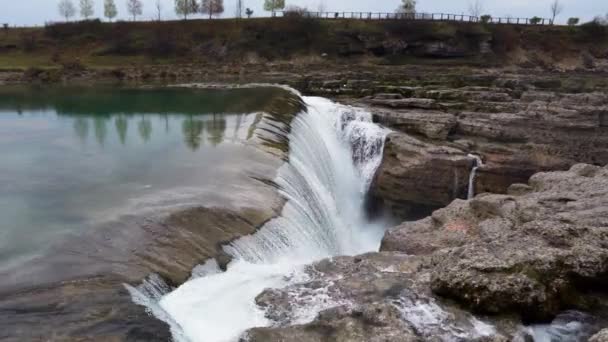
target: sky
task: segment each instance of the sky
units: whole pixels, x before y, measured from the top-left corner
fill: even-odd
[[[61,21],[57,8],[58,0],[0,0],[0,24],[7,23],[12,26],[29,26],[42,25],[46,22]],[[550,3],[554,0],[480,0],[483,4],[484,12],[497,17],[550,17]],[[355,11],[394,12],[401,0],[285,0],[288,5],[304,6],[312,10],[317,10],[321,3],[327,11]],[[556,21],[564,23],[569,17],[580,17],[582,22],[588,21],[599,15],[606,15],[608,11],[608,0],[560,0],[564,8],[563,12]],[[474,0],[418,0],[417,11],[431,13],[468,14],[469,3]],[[263,0],[243,0],[246,6],[254,9],[254,16],[265,16],[269,14],[262,9]],[[174,0],[161,0],[163,7],[162,19],[175,19],[174,8]],[[155,6],[156,0],[142,0],[144,4],[144,12],[141,19],[151,19],[155,17]],[[224,17],[234,16],[236,0],[225,0],[225,10]],[[127,19],[125,0],[115,0],[118,8],[118,19]],[[103,17],[103,0],[95,0],[95,17]],[[77,6],[79,0],[73,0]]]

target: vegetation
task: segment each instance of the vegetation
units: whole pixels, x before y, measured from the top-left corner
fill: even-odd
[[[118,68],[126,65],[133,66],[156,64],[174,65],[215,63],[220,62],[224,65],[304,58],[317,61],[371,56],[379,63],[416,63],[428,58],[424,57],[424,44],[440,42],[460,51],[478,51],[482,42],[490,43],[497,58],[483,57],[488,62],[495,62],[512,52],[538,50],[554,58],[588,48],[591,42],[600,55],[608,42],[607,27],[600,20],[573,27],[496,25],[484,24],[485,17],[481,17],[481,23],[435,22],[427,21],[385,20],[366,21],[343,19],[320,20],[297,15],[287,18],[255,18],[248,20],[208,20],[129,22],[120,21],[111,23],[94,20],[48,24],[43,28],[15,28],[3,32],[3,42],[0,48],[0,68],[5,70],[31,67],[60,69],[77,61],[85,68]]]
[[[218,15],[224,12],[224,9],[223,0],[202,0],[201,5],[201,13],[206,14],[208,15],[210,20],[213,16]]]
[[[264,10],[267,11],[272,12],[272,16],[274,17],[277,10],[281,10],[285,8],[285,0],[265,0],[264,5]]]
[[[127,11],[132,17],[134,22],[136,20],[137,16],[142,14],[143,12],[143,4],[141,0],[127,0]]]
[[[61,0],[59,3],[58,8],[60,15],[68,22],[70,18],[74,16],[76,12],[76,8],[71,0]]]
[[[194,0],[175,0],[175,13],[179,16],[183,16],[184,20],[187,20],[189,15],[192,15],[198,13],[199,9],[198,1]]]
[[[567,22],[568,26],[574,26],[578,25],[579,21],[580,21],[579,18],[573,17],[571,18],[569,18]]]
[[[487,15],[483,15],[480,17],[480,21],[483,23],[489,23],[491,21],[492,17],[493,16],[489,15],[485,14]]]
[[[110,21],[116,17],[118,13],[117,10],[114,0],[104,0],[104,16]]]
[[[551,23],[554,24],[555,20],[555,19],[563,10],[563,6],[560,1],[561,0],[553,0],[550,7],[551,15],[552,16]]]
[[[396,11],[396,13],[408,14],[412,14],[416,13],[416,0],[402,0],[402,4],[400,5]]]

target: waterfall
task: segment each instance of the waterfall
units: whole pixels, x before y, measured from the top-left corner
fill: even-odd
[[[468,192],[467,200],[468,199],[472,199],[475,195],[475,182],[476,174],[478,169],[483,166],[483,162],[480,156],[472,154],[470,154],[467,156],[473,159],[474,159],[474,164],[469,177]]]
[[[207,265],[202,277],[195,277],[151,304],[146,304],[156,316],[170,323],[175,340],[215,342],[236,340],[246,329],[273,324],[255,304],[255,299],[264,289],[282,287],[294,282],[305,280],[306,276],[302,271],[305,265],[323,258],[339,255],[352,255],[378,250],[384,227],[381,223],[368,222],[363,211],[364,199],[372,178],[381,160],[386,130],[372,123],[370,114],[362,110],[337,104],[322,98],[304,97],[308,110],[299,114],[291,124],[289,162],[280,167],[276,181],[282,194],[287,200],[280,216],[268,222],[255,234],[243,237],[227,245],[223,249],[234,258],[225,272],[208,271]],[[137,289],[130,288],[131,293],[138,295],[138,304],[143,302]]]

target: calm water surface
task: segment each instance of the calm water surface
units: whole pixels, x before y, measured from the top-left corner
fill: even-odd
[[[251,137],[252,129],[276,89],[266,88],[243,90],[147,89],[54,89],[9,88],[0,90],[0,229],[0,270],[42,254],[47,248],[67,234],[80,232],[100,221],[108,220],[119,215],[152,208],[161,203],[204,184],[220,182],[227,170],[239,168],[238,159],[245,151],[242,143]]]

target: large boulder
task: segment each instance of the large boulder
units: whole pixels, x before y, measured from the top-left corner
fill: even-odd
[[[564,172],[542,173],[533,176],[529,185],[513,185],[508,195],[481,195],[470,201],[457,200],[447,207],[434,213],[432,217],[416,222],[406,222],[388,232],[382,243],[382,250],[421,255],[432,254],[434,259],[431,286],[435,293],[454,299],[479,312],[494,313],[514,312],[530,319],[547,319],[566,308],[594,309],[598,297],[588,295],[589,291],[599,288],[608,281],[608,174],[608,168],[579,164]]]

